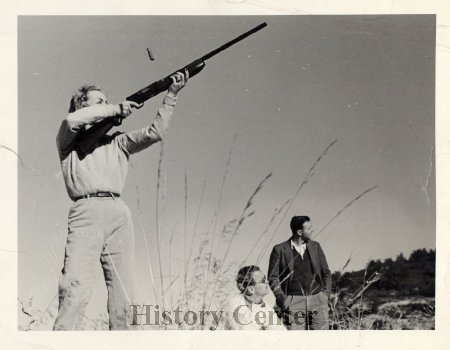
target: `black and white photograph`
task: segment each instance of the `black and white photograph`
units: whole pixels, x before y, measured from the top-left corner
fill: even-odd
[[[3,167],[16,167],[15,205],[9,202],[16,221],[15,246],[3,245],[0,256],[15,262],[14,318],[9,344],[20,347],[13,338],[43,337],[42,345],[62,337],[58,331],[97,331],[65,334],[92,334],[93,340],[109,331],[129,339],[156,339],[167,347],[196,346],[192,333],[204,340],[200,348],[209,348],[214,340],[227,347],[226,339],[270,339],[268,347],[306,337],[316,348],[335,337],[354,347],[370,346],[355,334],[374,339],[395,339],[389,343],[397,349],[401,339],[420,338],[414,331],[429,331],[438,348],[446,348],[439,332],[448,322],[445,309],[448,297],[445,253],[445,210],[438,200],[448,145],[445,128],[436,115],[444,113],[438,73],[449,52],[441,33],[446,30],[437,11],[413,11],[336,13],[300,11],[301,6],[242,1],[234,5],[264,8],[254,13],[161,13],[156,11],[104,13],[16,13],[16,91],[17,104],[16,143],[1,141]],[[234,330],[279,332],[228,332]],[[410,348],[427,343],[422,339]],[[4,183],[7,192],[15,190]]]

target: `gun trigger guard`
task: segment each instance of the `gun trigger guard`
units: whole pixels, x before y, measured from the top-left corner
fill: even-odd
[[[122,124],[122,120],[125,118],[121,117],[116,117],[114,121],[114,126],[120,126]]]

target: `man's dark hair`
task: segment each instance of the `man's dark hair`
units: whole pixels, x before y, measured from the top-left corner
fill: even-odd
[[[307,216],[295,216],[291,218],[290,226],[292,233],[296,233],[299,230],[303,229],[303,224],[310,221],[310,218]]]
[[[237,287],[241,293],[245,293],[248,289],[249,286],[254,284],[253,275],[253,273],[257,271],[261,271],[260,267],[253,265],[249,265],[251,266],[246,266],[241,268],[238,272],[236,279]]]

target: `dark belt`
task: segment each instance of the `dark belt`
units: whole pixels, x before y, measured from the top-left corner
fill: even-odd
[[[96,193],[88,194],[78,197],[75,198],[74,201],[77,201],[81,199],[84,199],[96,197],[109,197],[113,199],[115,198],[119,198],[120,196],[121,195],[116,193],[110,192],[98,192]]]

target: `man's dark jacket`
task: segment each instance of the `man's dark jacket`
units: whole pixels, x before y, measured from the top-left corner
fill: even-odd
[[[294,273],[293,251],[291,245],[291,239],[275,246],[274,247],[270,256],[268,276],[270,286],[276,298],[277,305],[283,309],[290,285],[293,279]],[[325,292],[329,297],[332,285],[331,274],[323,251],[319,243],[315,241],[309,241],[306,245],[306,249],[309,253],[313,272],[321,286],[321,291]]]

